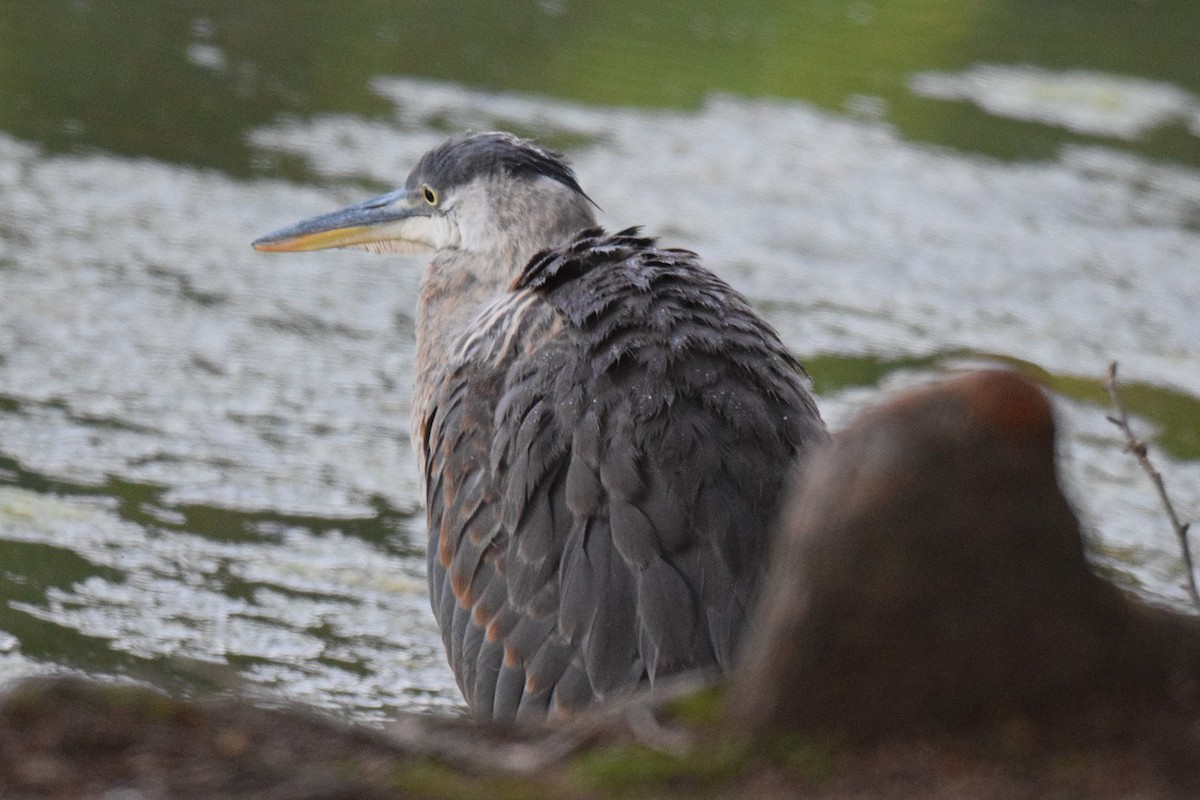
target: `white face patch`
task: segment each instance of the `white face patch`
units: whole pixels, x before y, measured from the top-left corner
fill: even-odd
[[[445,208],[447,217],[453,219],[458,236],[456,244],[460,249],[478,252],[488,252],[495,249],[500,235],[496,226],[497,214],[491,203],[489,188],[485,179],[476,179],[455,190],[452,204]]]

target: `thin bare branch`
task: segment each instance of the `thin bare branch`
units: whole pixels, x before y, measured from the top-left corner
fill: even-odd
[[[1190,524],[1181,522],[1166,491],[1162,477],[1149,458],[1147,444],[1133,434],[1124,405],[1121,399],[1117,385],[1117,362],[1113,361],[1110,365],[1102,384],[1109,394],[1115,414],[1106,418],[1123,432],[1126,442],[1126,450],[1134,454],[1142,468],[1150,478],[1157,492],[1180,544],[1187,575],[1187,586],[1193,604],[1200,608],[1200,593],[1197,588],[1193,563],[1187,534]]]

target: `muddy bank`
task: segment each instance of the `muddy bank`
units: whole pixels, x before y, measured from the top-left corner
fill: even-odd
[[[898,798],[1195,797],[1200,788],[1200,733],[1196,713],[1159,707],[1106,706],[1045,719],[1017,716],[957,732],[895,737],[870,744],[847,745],[822,737],[786,735],[755,745],[722,735],[720,727],[704,722],[718,699],[703,695],[660,712],[659,740],[685,744],[672,753],[637,742],[646,720],[632,729],[622,721],[599,727],[572,754],[530,772],[478,764],[503,760],[511,747],[516,767],[526,767],[528,753],[561,746],[561,734],[482,732],[464,721],[430,716],[409,716],[405,742],[394,742],[376,730],[351,725],[299,709],[266,709],[241,700],[194,701],[168,697],[153,690],[60,679],[27,684],[10,692],[0,703],[0,794],[6,797],[72,798],[101,796],[109,790],[127,790],[125,797],[283,798],[500,797],[691,797],[700,794],[724,797]]]

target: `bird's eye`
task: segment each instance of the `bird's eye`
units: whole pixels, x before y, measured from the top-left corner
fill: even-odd
[[[433,188],[428,185],[422,185],[422,195],[425,202],[432,206],[436,206],[439,201],[438,194]]]

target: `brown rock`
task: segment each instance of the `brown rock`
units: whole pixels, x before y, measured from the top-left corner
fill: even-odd
[[[1057,481],[1054,457],[1054,421],[1050,403],[1037,387],[1010,372],[977,372],[900,398],[864,414],[809,461],[787,510],[756,620],[742,651],[729,706],[736,723],[753,732],[782,728],[825,728],[858,737],[1016,715],[1037,714],[1106,697],[1170,700],[1194,695],[1200,663],[1200,626],[1195,618],[1151,608],[1131,599],[1090,571],[1078,522]]]

